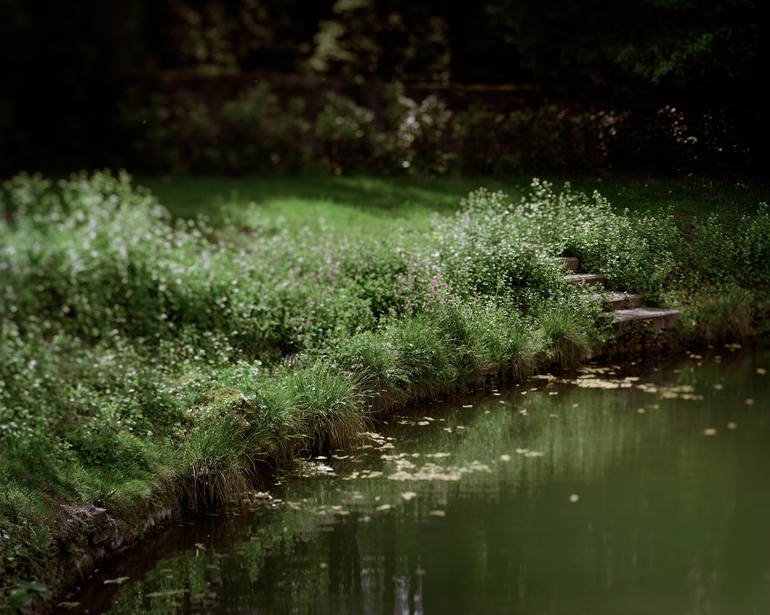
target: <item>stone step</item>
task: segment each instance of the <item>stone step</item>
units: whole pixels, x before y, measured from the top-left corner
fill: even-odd
[[[612,310],[640,307],[642,304],[642,296],[638,294],[627,293],[621,292],[614,291],[606,293],[597,293],[592,296],[597,303],[602,303]]]
[[[673,309],[659,308],[638,307],[629,309],[621,309],[610,312],[616,317],[616,325],[620,330],[629,327],[639,324],[644,324],[658,330],[664,330],[673,328],[679,319],[681,311]]]
[[[579,273],[579,259],[576,257],[557,257],[561,264],[564,271],[566,272]]]
[[[606,277],[602,275],[585,273],[578,274],[571,274],[563,276],[564,281],[571,284],[600,285],[604,285]]]

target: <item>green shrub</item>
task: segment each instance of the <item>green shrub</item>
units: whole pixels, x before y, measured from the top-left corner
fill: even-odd
[[[336,94],[328,95],[327,104],[318,115],[315,125],[315,134],[321,147],[324,156],[333,172],[337,173],[364,170],[374,154],[376,135],[373,113],[357,104],[350,99]]]
[[[222,135],[224,140],[226,166],[230,171],[240,173],[262,173],[278,171],[298,171],[303,169],[310,158],[310,153],[308,145],[308,124],[305,119],[304,100],[293,98],[287,108],[282,108],[278,99],[267,84],[262,83],[254,88],[241,93],[238,97],[225,103],[221,112]]]
[[[472,106],[466,110],[457,113],[452,125],[454,146],[453,150],[457,166],[461,172],[468,174],[488,174],[513,173],[521,170],[523,154],[522,150],[530,145],[516,140],[518,136],[510,132],[510,123],[506,119],[506,115],[483,107]]]

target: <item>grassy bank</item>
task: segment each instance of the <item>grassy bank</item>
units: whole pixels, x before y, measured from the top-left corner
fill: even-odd
[[[374,411],[475,379],[490,362],[524,374],[541,358],[571,362],[589,348],[611,339],[614,331],[588,292],[563,283],[554,255],[575,254],[593,271],[604,273],[612,286],[641,292],[648,303],[683,307],[680,338],[714,340],[749,334],[766,316],[770,281],[770,211],[756,202],[728,215],[660,207],[621,211],[602,197],[534,181],[522,200],[482,189],[469,195],[456,212],[457,194],[470,188],[464,180],[404,180],[393,184],[391,195],[374,179],[307,180],[256,180],[223,195],[219,211],[206,206],[206,179],[153,185],[161,200],[122,177],[97,174],[54,183],[22,176],[5,184],[0,219],[0,532],[1,602],[21,607],[45,596],[63,575],[61,562],[90,546],[82,507],[90,503],[106,508],[115,527],[135,528],[150,513],[166,507],[189,509],[224,500],[284,458],[344,444],[361,431]],[[213,219],[192,220],[205,207]]]

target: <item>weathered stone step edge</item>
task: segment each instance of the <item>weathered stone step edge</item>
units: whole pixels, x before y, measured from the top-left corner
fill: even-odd
[[[615,317],[616,325],[620,330],[636,324],[644,323],[658,330],[665,330],[674,328],[679,319],[681,314],[679,310],[663,308],[636,307],[636,308],[614,310],[611,314]]]
[[[598,285],[604,285],[606,280],[605,276],[597,274],[579,273],[581,274],[573,274],[565,275],[563,279],[566,283],[575,284]]]
[[[604,304],[613,310],[641,307],[643,299],[639,294],[612,291],[605,293],[597,293],[593,295],[593,299],[598,303]]]

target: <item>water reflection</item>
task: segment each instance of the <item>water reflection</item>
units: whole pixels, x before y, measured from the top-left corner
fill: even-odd
[[[350,451],[334,451],[299,468],[303,476],[287,477],[275,495],[281,500],[237,516],[223,513],[172,532],[146,549],[132,554],[96,579],[79,599],[83,610],[112,612],[419,613],[614,613],[729,614],[770,612],[770,488],[769,376],[757,372],[770,366],[770,352],[748,351],[722,359],[695,355],[677,365],[639,366],[637,372],[587,371],[571,383],[539,378],[499,394],[432,407],[392,419]],[[130,577],[125,583],[104,585],[105,580]]]

